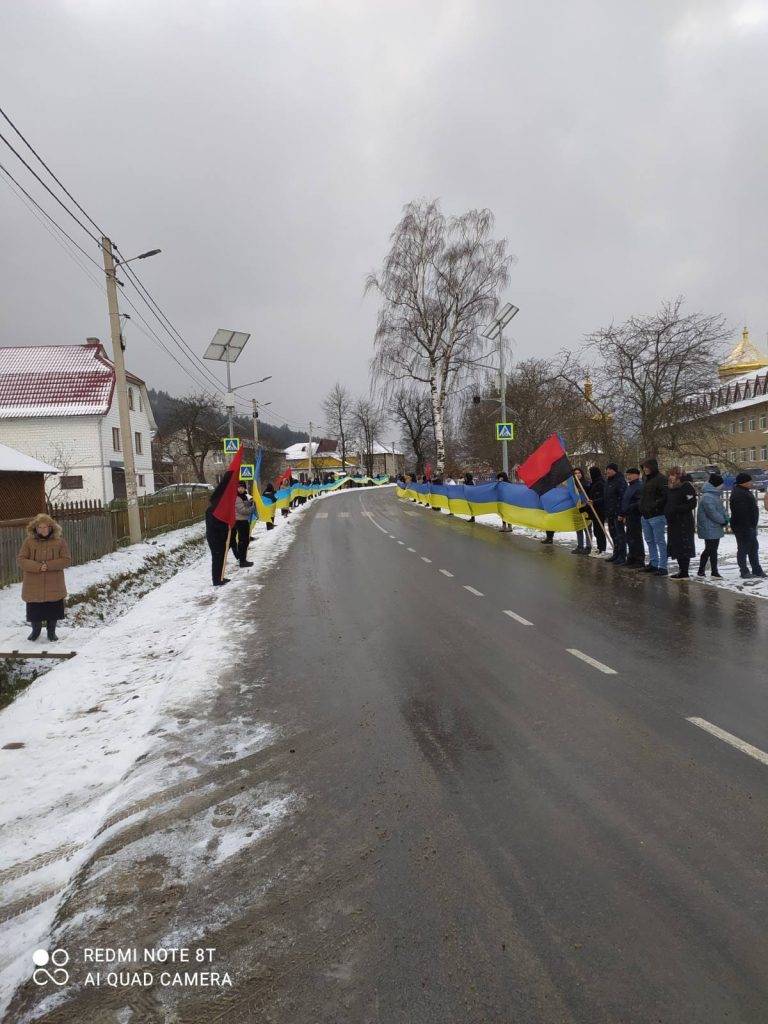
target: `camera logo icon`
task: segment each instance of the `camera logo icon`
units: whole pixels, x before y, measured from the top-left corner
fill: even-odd
[[[33,974],[33,982],[39,986],[46,986],[49,982],[61,987],[69,982],[69,972],[65,969],[70,959],[68,952],[60,947],[49,953],[46,949],[39,949],[34,952],[32,958],[36,968]],[[47,968],[51,965],[51,969]]]

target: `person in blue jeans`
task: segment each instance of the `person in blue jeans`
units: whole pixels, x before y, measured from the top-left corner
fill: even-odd
[[[648,550],[649,562],[644,569],[646,573],[662,576],[668,576],[667,565],[668,561],[666,535],[666,518],[664,512],[667,494],[667,483],[665,477],[659,472],[658,461],[654,458],[647,458],[642,465],[644,483],[639,502],[639,509],[641,516],[643,536]]]

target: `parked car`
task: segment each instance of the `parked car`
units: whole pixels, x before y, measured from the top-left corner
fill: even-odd
[[[203,494],[209,494],[214,490],[213,486],[208,484],[196,482],[191,482],[187,483],[178,483],[166,486],[161,488],[149,497],[160,501]]]

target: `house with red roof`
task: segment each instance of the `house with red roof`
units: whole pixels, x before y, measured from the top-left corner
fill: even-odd
[[[115,386],[115,368],[99,339],[89,338],[84,345],[0,346],[0,442],[57,468],[59,475],[49,477],[49,497],[56,501],[101,500],[105,505],[113,499],[125,497],[125,474]],[[157,430],[143,379],[127,372],[131,429],[139,495],[155,491],[150,442]]]

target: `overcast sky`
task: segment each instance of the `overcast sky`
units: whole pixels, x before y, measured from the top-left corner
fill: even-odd
[[[768,3],[763,0],[613,0],[217,0],[2,0],[1,104],[97,222],[130,254],[160,246],[163,254],[136,266],[162,306],[198,354],[219,326],[252,332],[252,339],[234,374],[241,382],[272,373],[273,379],[252,393],[274,402],[267,419],[320,422],[322,397],[337,378],[358,392],[366,389],[377,301],[362,294],[365,273],[379,265],[404,202],[439,196],[447,213],[487,205],[517,258],[507,296],[522,309],[514,324],[517,357],[552,353],[602,324],[650,309],[682,292],[693,308],[723,313],[737,330],[746,321],[761,346],[767,330],[765,173],[768,138]],[[0,181],[0,344],[74,343],[91,336],[109,339],[104,296]],[[164,352],[128,325],[128,364],[151,384],[181,395],[195,387]],[[2,143],[0,160],[28,185],[30,177]],[[94,244],[70,223],[75,236],[98,258]]]

